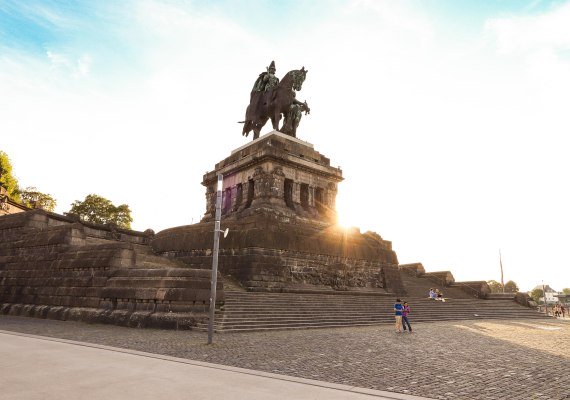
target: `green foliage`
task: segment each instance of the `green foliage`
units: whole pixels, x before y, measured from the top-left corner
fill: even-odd
[[[7,154],[0,150],[0,185],[4,187],[7,191],[10,198],[20,203],[21,199],[19,193],[18,183],[17,179],[13,176],[12,171],[12,166],[9,158]]]
[[[537,304],[541,303],[540,298],[544,297],[543,296],[543,290],[538,288],[535,289],[531,291],[530,296]]]
[[[28,207],[33,208],[41,208],[47,211],[53,212],[57,203],[55,199],[51,195],[40,192],[34,187],[27,187],[26,189],[20,192],[21,198],[22,203]]]
[[[505,292],[510,293],[515,293],[519,291],[519,287],[518,286],[514,281],[510,280],[509,281],[505,283]]]
[[[562,291],[564,294],[569,295],[570,295],[570,288],[563,288]]]
[[[503,292],[503,288],[501,284],[498,282],[494,280],[489,280],[491,281],[487,281],[487,283],[491,291],[491,293],[501,293]]]
[[[113,223],[122,228],[130,229],[132,220],[131,211],[128,205],[124,204],[118,206],[114,206],[111,201],[95,194],[90,194],[82,201],[76,200],[71,206],[71,208],[68,214],[76,214],[84,221],[101,224]]]

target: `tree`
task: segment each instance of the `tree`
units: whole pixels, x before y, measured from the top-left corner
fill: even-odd
[[[11,199],[19,202],[21,201],[19,193],[18,183],[17,179],[13,176],[12,171],[12,166],[10,160],[8,156],[5,152],[0,150],[0,185],[4,187],[7,191],[8,195]]]
[[[53,212],[57,203],[55,199],[51,195],[40,192],[34,187],[28,187],[20,193],[22,203],[28,207],[33,208],[41,208],[47,211]]]
[[[487,281],[487,283],[491,291],[491,293],[502,293],[503,291],[503,286],[498,282],[494,280],[489,280],[491,281]]]
[[[538,288],[534,288],[536,289],[533,289],[530,295],[530,296],[536,303],[540,303],[541,302],[540,299],[543,298],[544,294],[543,295],[543,290]]]
[[[130,229],[132,220],[131,211],[128,205],[124,204],[118,206],[114,206],[111,201],[95,194],[90,194],[82,201],[76,200],[71,206],[70,210],[67,214],[77,214],[81,220],[101,224],[113,223],[122,228]]]
[[[564,294],[569,295],[570,295],[570,288],[563,288],[562,291]]]
[[[505,284],[504,290],[505,288],[505,292],[510,293],[515,293],[519,291],[519,287],[518,286],[514,281],[510,280]]]

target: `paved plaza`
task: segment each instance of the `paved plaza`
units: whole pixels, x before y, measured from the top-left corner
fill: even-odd
[[[183,331],[165,331],[27,318],[0,316],[0,330],[31,334],[146,352],[168,356],[344,385],[439,399],[570,399],[570,323],[566,321],[535,321],[523,320],[506,322],[490,320],[414,324],[414,334],[396,334],[391,326],[246,333],[215,335],[213,345],[207,346],[207,333]],[[2,387],[11,383],[3,382]]]

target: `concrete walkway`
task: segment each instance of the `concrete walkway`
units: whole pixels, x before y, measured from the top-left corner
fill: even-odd
[[[385,399],[396,400],[418,400],[427,398],[328,383],[178,358],[81,342],[30,335],[0,330],[0,400],[12,399],[25,400],[35,399],[54,400],[100,399],[104,400],[123,399],[166,399],[173,400],[180,399],[251,400],[294,399],[298,400],[311,399],[335,400],[339,399],[358,400]]]

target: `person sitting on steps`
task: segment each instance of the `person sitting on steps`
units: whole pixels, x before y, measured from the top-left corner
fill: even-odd
[[[445,298],[443,297],[443,293],[438,289],[437,288],[435,292],[436,294],[436,300],[441,300],[439,301],[445,302]]]

